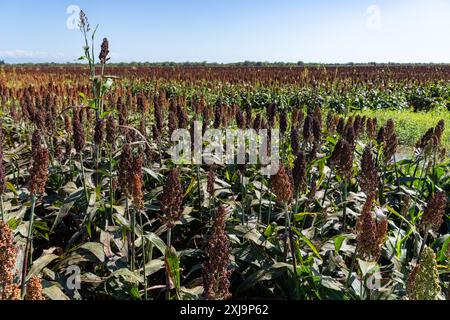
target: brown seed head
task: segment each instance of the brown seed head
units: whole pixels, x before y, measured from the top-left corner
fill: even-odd
[[[205,296],[206,300],[226,300],[231,297],[230,288],[230,283],[229,279],[233,270],[230,269],[230,246],[226,230],[226,222],[227,210],[222,204],[219,208],[213,224],[211,235],[208,241],[208,244],[205,250],[205,260],[202,271]]]
[[[372,211],[372,203],[376,195],[372,194],[368,196],[368,197],[357,223],[357,228],[358,232],[357,239],[358,256],[365,261],[378,261],[381,251],[381,246],[383,243],[387,234],[387,219],[383,219],[378,222]]]
[[[165,215],[161,219],[166,223],[168,228],[173,228],[175,224],[181,217],[183,211],[182,210],[183,195],[182,188],[180,181],[179,172],[177,168],[171,170],[164,186],[163,193],[161,199],[161,212]]]
[[[422,217],[421,228],[425,233],[431,230],[437,231],[443,223],[443,216],[446,208],[447,202],[447,196],[445,192],[441,191],[433,194],[428,202],[425,210]]]
[[[295,194],[299,194],[299,193],[303,192],[306,186],[306,173],[307,175],[306,169],[307,171],[306,164],[306,159],[305,155],[301,152],[299,153],[298,153],[296,158],[294,162],[294,166],[292,174],[293,174],[293,182]]]
[[[29,189],[30,193],[34,195],[41,194],[45,193],[45,186],[47,182],[48,178],[49,157],[49,153],[47,148],[42,147],[40,141],[40,135],[37,129],[33,135],[32,154],[32,165],[29,171],[30,175],[29,185]]]
[[[291,131],[290,140],[291,147],[294,155],[298,154],[300,151],[300,139],[299,135],[298,130],[296,127],[292,127]]]
[[[277,174],[271,177],[271,185],[273,193],[275,194],[279,202],[282,202],[286,204],[290,203],[292,199],[293,193],[291,182],[286,170],[284,166],[281,166]]]
[[[114,145],[116,138],[116,129],[117,131],[116,123],[113,116],[111,115],[110,114],[107,118],[106,134],[106,138],[107,142],[111,145]]]
[[[214,196],[214,192],[215,186],[214,188],[215,180],[216,178],[213,170],[211,170],[208,172],[207,181],[207,192],[212,196]]]
[[[122,146],[122,150],[118,166],[118,174],[119,184],[122,191],[128,198],[132,192],[132,186],[130,182],[130,175],[132,171],[132,163],[133,159],[132,156],[132,152],[129,144],[125,144]]]
[[[17,299],[12,299],[15,291],[13,287],[14,283],[14,274],[13,270],[16,264],[16,259],[17,251],[14,245],[14,239],[12,231],[9,227],[4,221],[0,221],[0,300],[15,300]]]
[[[371,149],[367,146],[364,150],[361,161],[361,169],[358,176],[358,181],[362,190],[368,195],[373,193],[376,191],[378,184],[378,173],[372,155]]]
[[[107,38],[104,38],[102,42],[101,49],[99,57],[100,62],[102,65],[106,64],[107,61],[111,59],[108,57],[109,53],[109,42]]]
[[[41,280],[36,276],[32,276],[27,284],[25,298],[24,296],[24,300],[46,300],[43,296]]]
[[[101,146],[103,142],[105,126],[104,121],[103,119],[98,119],[98,122],[97,120],[95,128],[94,133],[94,141],[97,146]]]

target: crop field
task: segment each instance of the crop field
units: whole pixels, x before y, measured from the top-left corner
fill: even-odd
[[[85,47],[82,65],[0,66],[0,300],[201,300],[256,299],[339,300],[442,300],[450,298],[450,130],[450,66],[422,65],[248,67],[238,66],[121,66],[108,63],[109,43],[104,39],[97,58]],[[229,146],[228,132],[248,132],[240,147]],[[253,156],[254,146],[267,150],[268,162]],[[182,160],[174,156],[180,137],[184,146]],[[208,132],[219,133],[218,140],[208,139]],[[236,161],[243,146],[244,161]]]

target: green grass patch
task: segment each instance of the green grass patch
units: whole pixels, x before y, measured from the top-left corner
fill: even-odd
[[[392,119],[395,121],[397,133],[400,144],[409,147],[413,147],[421,136],[430,128],[436,126],[439,120],[444,119],[446,123],[446,129],[443,138],[443,144],[448,151],[450,148],[450,132],[449,128],[450,124],[450,112],[445,110],[426,112],[416,112],[405,110],[364,110],[355,114],[365,115],[369,117],[377,117],[379,125],[386,123],[387,119]]]

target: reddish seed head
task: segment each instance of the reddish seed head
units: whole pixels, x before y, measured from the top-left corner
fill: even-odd
[[[427,232],[431,230],[437,231],[443,223],[443,216],[446,208],[447,202],[447,196],[445,192],[441,191],[433,194],[428,202],[425,210],[422,217],[421,228],[423,231]]]
[[[161,203],[161,212],[165,215],[160,218],[167,224],[168,228],[173,228],[176,222],[181,218],[182,212],[182,207],[183,197],[182,187],[180,182],[179,171],[175,168],[170,172],[165,184],[164,187],[160,203]]]
[[[271,184],[273,193],[275,194],[279,202],[282,202],[287,204],[291,202],[293,194],[292,186],[291,181],[284,166],[281,166],[277,174],[271,177]]]
[[[226,231],[226,222],[227,210],[222,204],[219,208],[213,224],[211,235],[208,241],[208,244],[205,250],[205,260],[202,271],[205,296],[206,300],[225,300],[231,298],[230,287],[230,283],[229,278],[232,272],[230,268],[230,254],[231,252],[229,242]]]

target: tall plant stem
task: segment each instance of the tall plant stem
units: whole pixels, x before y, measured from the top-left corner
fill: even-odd
[[[33,232],[34,220],[34,216],[36,200],[36,197],[33,193],[31,200],[31,209],[29,225],[28,229],[28,233],[25,247],[23,264],[22,269],[21,288],[21,292],[22,300],[25,295],[25,289],[26,279],[28,268],[31,244]]]
[[[240,176],[241,180],[240,186],[241,186],[242,205],[242,224],[243,226],[246,222],[245,218],[246,208],[246,203],[247,199],[246,196],[246,192],[244,180],[244,176],[241,172]],[[248,220],[247,223],[248,225]]]
[[[416,177],[417,171],[419,167],[420,163],[420,160],[419,157],[413,173],[413,179],[411,181],[409,188],[412,188],[414,181]],[[424,159],[425,161],[426,163],[426,159]]]
[[[262,210],[262,206],[263,190],[263,179],[261,179],[261,185],[259,199],[259,201],[258,215],[257,222],[260,223],[261,223]]]
[[[143,267],[144,287],[144,295],[146,301],[148,299],[147,286],[146,267],[146,243],[144,227],[142,217],[142,213],[139,213],[141,229],[142,229],[142,245],[143,263]]]
[[[354,254],[353,254],[351,263],[349,272],[347,278],[345,286],[345,289],[347,289],[350,283],[351,274],[352,274],[356,260],[358,250],[358,246],[356,246]]]
[[[109,162],[110,166],[109,169],[110,179],[109,184],[110,202],[110,218],[112,223],[113,221],[113,211],[114,199],[113,180],[113,146],[110,146],[109,158]]]
[[[394,153],[393,159],[394,163],[394,167],[396,176],[397,188],[397,192],[401,191],[400,190],[400,184],[398,172],[398,168],[395,154]]]
[[[425,169],[424,173],[423,172],[422,183],[420,190],[420,198],[423,198],[424,193],[426,185],[426,182],[428,174],[429,169],[425,161],[423,169],[424,170]],[[425,168],[425,167],[426,165],[426,169]]]
[[[384,188],[385,184],[384,183],[386,171],[386,164],[384,164],[383,167],[381,178],[381,184],[380,182],[379,192],[378,197],[379,195],[379,201],[381,205],[383,205],[385,204],[384,199]]]
[[[267,220],[267,226],[269,226],[271,221],[272,202],[271,201],[271,181],[269,178],[268,187],[269,202],[268,206],[269,205],[268,215]]]
[[[288,209],[288,205],[285,203],[284,202],[285,220],[285,227],[284,246],[284,259],[285,263],[287,261],[288,249],[288,239],[290,239],[291,228],[290,213]],[[293,259],[295,259],[294,256],[293,254]]]
[[[85,196],[87,203],[89,203],[89,198],[86,183],[86,179],[84,165],[84,160],[83,153],[81,150],[80,154],[80,158],[82,174],[82,182],[84,190]]]
[[[324,192],[324,194],[321,205],[323,208],[323,206],[325,202],[326,198],[330,185],[332,176],[332,172],[333,172],[332,168],[330,166],[330,171],[329,175],[327,179],[327,183],[326,188]]]
[[[344,180],[343,185],[343,229],[344,233],[346,229],[347,215],[347,182],[348,181]]]
[[[135,210],[131,210],[131,271],[135,272],[136,253],[135,243],[136,239],[136,214]],[[127,201],[128,203],[128,198]]]
[[[172,232],[172,228],[169,228],[167,231],[167,246],[170,250],[171,246],[171,240]]]
[[[100,153],[99,146],[97,145],[95,145],[95,166],[96,170],[95,175],[95,186],[98,186],[99,182],[99,161],[100,163],[99,154]]]
[[[162,168],[162,156],[161,145],[161,141],[158,142],[158,146],[159,160],[160,168]]]
[[[196,167],[196,173],[197,183],[198,201],[198,208],[200,216],[200,220],[202,221],[202,217],[201,213],[202,209],[201,189],[200,180],[200,165],[197,164]]]

